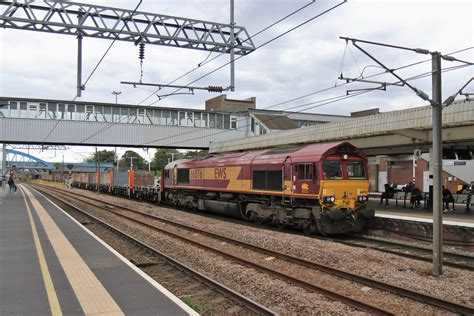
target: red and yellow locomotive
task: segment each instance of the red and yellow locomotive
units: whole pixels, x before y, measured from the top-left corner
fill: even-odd
[[[368,181],[367,160],[362,152],[347,142],[318,144],[282,149],[275,149],[219,155],[196,159],[175,161],[167,165],[162,175],[160,194],[160,200],[173,204],[185,206],[189,208],[242,217],[258,222],[265,221],[275,225],[292,226],[310,232],[318,232],[324,234],[338,234],[362,230],[369,219],[374,216],[374,211],[366,208],[368,200]]]

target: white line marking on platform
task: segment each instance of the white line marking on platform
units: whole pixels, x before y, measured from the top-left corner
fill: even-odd
[[[432,223],[433,221],[432,219],[428,218],[416,217],[412,216],[394,215],[390,214],[380,213],[376,211],[376,217],[379,217],[406,220],[421,222]],[[466,227],[474,228],[474,223],[463,222],[459,221],[455,221],[443,219],[443,223],[444,225],[448,225]]]
[[[98,237],[86,227],[80,223],[74,218],[60,207],[52,201],[47,197],[33,188],[38,194],[42,196],[58,209],[62,212],[67,216],[80,227],[111,252],[133,270],[141,276],[147,281],[154,287],[168,297],[182,309],[190,315],[197,316],[200,315],[181,300],[168,290],[140,269],[134,265],[127,259],[104,241]]]
[[[28,189],[24,188],[25,193],[29,198],[45,230],[46,234],[67,277],[85,314],[87,315],[96,314],[124,315],[122,310],[97,278],[89,267],[52,218],[32,193]]]

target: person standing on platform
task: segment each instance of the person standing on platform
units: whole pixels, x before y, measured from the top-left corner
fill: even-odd
[[[474,193],[474,182],[473,180],[469,186],[468,185],[467,191],[466,208],[465,212],[468,213],[472,210],[470,209],[472,196]]]
[[[73,189],[72,188],[72,181],[73,183],[71,171],[69,171],[68,176],[66,181],[66,185],[69,190]]]
[[[13,191],[16,195],[17,187],[14,181],[13,174],[10,174],[9,178],[8,183],[10,190],[11,193]]]

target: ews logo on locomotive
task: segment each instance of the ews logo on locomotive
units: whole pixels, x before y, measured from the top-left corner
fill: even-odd
[[[226,168],[224,167],[220,168],[214,168],[214,173],[215,179],[226,179]]]

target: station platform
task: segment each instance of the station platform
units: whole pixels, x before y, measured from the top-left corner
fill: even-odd
[[[422,208],[416,208],[412,209],[409,207],[404,207],[401,205],[396,205],[390,201],[388,206],[383,205],[379,205],[379,199],[370,199],[369,202],[368,207],[375,209],[375,217],[381,217],[415,221],[428,223],[432,223],[433,216],[432,211]],[[474,228],[474,210],[468,213],[465,212],[465,205],[461,204],[456,204],[456,210],[447,212],[443,212],[443,225],[460,226]]]
[[[90,232],[74,219],[43,196],[24,186],[18,185],[18,193],[8,192],[8,188],[0,188],[0,315],[60,315],[64,314],[85,315],[197,315],[197,313],[171,293]]]

